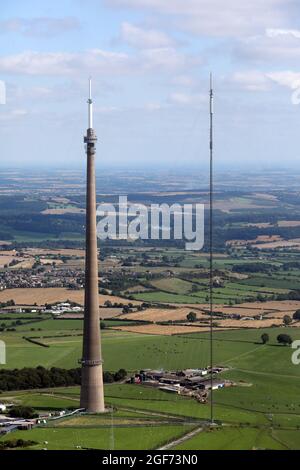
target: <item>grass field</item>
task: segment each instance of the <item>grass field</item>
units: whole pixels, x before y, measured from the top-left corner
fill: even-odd
[[[300,368],[291,363],[292,348],[277,345],[276,337],[280,333],[288,333],[295,339],[300,339],[298,330],[293,328],[270,328],[257,330],[214,331],[214,364],[229,366],[227,371],[221,376],[235,382],[237,386],[214,392],[214,407],[215,419],[229,426],[212,432],[204,431],[190,440],[185,441],[178,447],[183,449],[246,448],[268,448],[273,449],[300,448],[300,401],[299,397],[300,377]],[[184,420],[198,425],[210,417],[210,406],[201,404],[190,398],[169,394],[153,388],[123,384],[105,385],[105,399],[108,406],[114,406],[113,417],[102,418],[97,422],[61,422],[50,428],[37,428],[26,434],[27,438],[38,441],[37,449],[45,447],[44,441],[49,441],[47,448],[72,448],[77,447],[128,449],[135,448],[155,448],[189,431],[187,427],[179,423],[172,423],[171,419]],[[169,337],[137,334],[107,329],[102,331],[102,339],[105,369],[114,371],[122,367],[130,371],[148,367],[169,369],[208,366],[210,358],[209,334],[202,332]],[[48,367],[56,366],[66,368],[77,367],[82,345],[82,320],[57,320],[47,319],[40,322],[18,326],[16,332],[2,332],[1,337],[7,344],[7,363],[5,367],[9,369],[41,365]],[[38,391],[6,392],[1,395],[1,399],[31,406],[38,410],[73,409],[79,407],[79,387],[71,387]],[[37,336],[50,347],[46,348],[25,341],[22,336]],[[268,345],[261,345],[260,336],[265,331],[271,336]],[[160,425],[150,427],[151,420]],[[140,441],[136,442],[136,436],[141,437]]]
[[[272,299],[273,295],[281,293],[286,293],[293,288],[299,288],[300,286],[296,281],[283,281],[281,284],[279,279],[275,280],[275,286],[268,278],[258,277],[252,277],[252,278],[237,282],[226,282],[223,287],[218,288],[214,288],[214,300],[216,304],[234,302],[244,302],[251,299],[255,301],[258,294],[262,294],[266,298]],[[175,278],[170,279],[163,279],[151,282],[152,286],[158,290],[150,292],[142,292],[133,294],[134,299],[149,302],[176,303],[208,303],[207,289],[208,285],[201,278],[201,282],[193,283]],[[200,289],[191,291],[193,286]]]
[[[259,344],[261,331],[246,330],[215,332],[214,359],[216,364],[226,365],[230,369],[222,376],[236,382],[238,386],[214,392],[215,412],[216,419],[232,423],[249,423],[253,425],[278,426],[296,429],[300,424],[300,402],[299,398],[300,376],[300,368],[291,363],[291,348],[276,345],[276,336],[281,332],[290,333],[295,340],[297,332],[291,328],[274,328],[265,330],[270,335],[270,343],[266,345]],[[102,336],[106,370],[116,370],[121,367],[131,371],[145,367],[172,369],[207,366],[209,362],[209,336],[205,333],[201,333],[170,337],[132,334],[104,329]],[[209,406],[199,404],[191,399],[165,393],[158,390],[138,386],[122,385],[107,385],[105,393],[107,403],[118,408],[151,412],[168,413],[175,416],[202,419],[209,418]],[[7,368],[39,365],[69,367],[75,367],[80,356],[82,337],[76,336],[44,339],[51,347],[44,348],[25,342],[19,334],[7,334],[8,358]],[[35,392],[19,394],[18,400],[39,408],[78,407],[78,388],[51,391],[46,395]],[[51,335],[56,330],[50,330]],[[68,333],[73,332],[67,328]]]
[[[84,449],[127,450],[131,450],[154,449],[170,440],[174,439],[187,432],[188,427],[172,425],[165,426],[129,427],[114,427],[100,428],[102,427],[88,428],[82,427],[78,425],[77,427],[57,428],[37,428],[26,432],[26,438],[39,443],[31,448],[37,450],[46,448],[49,450],[75,450],[79,447]],[[18,431],[13,434],[14,438],[24,438],[24,432]],[[9,435],[7,439],[12,438]]]
[[[170,292],[185,294],[190,292],[192,288],[192,283],[186,281],[178,278],[169,278],[171,279],[165,278],[167,279],[162,279],[150,282],[152,283],[150,284],[159,290]]]
[[[254,428],[220,428],[202,432],[188,441],[181,444],[174,448],[173,450],[192,450],[196,449],[203,450],[238,450],[242,449],[247,450],[269,450],[285,450],[289,448],[287,443],[288,441],[290,446],[290,439],[282,438],[279,441],[275,433],[270,430],[258,430]],[[297,431],[292,431],[291,433],[295,440]]]

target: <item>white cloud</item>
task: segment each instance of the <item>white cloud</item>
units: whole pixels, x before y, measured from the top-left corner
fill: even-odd
[[[238,59],[263,63],[267,61],[280,64],[293,61],[300,59],[300,54],[299,39],[291,35],[282,35],[278,34],[273,36],[257,36],[248,38],[239,42],[239,44],[235,47],[234,52]]]
[[[159,103],[147,103],[146,105],[145,103],[144,109],[147,111],[151,112],[158,111],[162,109],[162,105]]]
[[[12,19],[0,22],[0,33],[19,33],[25,36],[42,37],[50,37],[70,31],[78,29],[80,26],[79,19],[72,17],[54,18],[46,17],[40,17],[29,19],[19,18],[12,18]]]
[[[230,79],[234,86],[236,83],[240,88],[249,91],[267,91],[270,87],[270,81],[267,75],[259,71],[252,70],[244,72],[238,72],[234,73]]]
[[[159,14],[168,15],[168,21],[173,21],[180,28],[194,34],[218,36],[234,36],[239,35],[243,36],[258,33],[263,31],[267,28],[278,28],[287,26],[290,19],[294,17],[296,11],[299,13],[299,6],[292,0],[252,0],[248,2],[240,0],[209,0],[106,0],[107,6],[125,7],[129,7],[141,10],[142,9]]]
[[[127,54],[111,52],[98,49],[94,49],[83,53],[47,52],[43,53],[31,51],[26,51],[19,54],[4,57],[0,57],[0,71],[3,73],[12,73],[32,75],[63,75],[71,75],[79,71],[84,70],[91,72],[107,73],[108,74],[122,71],[129,70],[131,60]]]
[[[174,85],[188,87],[194,87],[197,83],[196,79],[194,77],[187,75],[178,75],[173,78],[172,82]]]
[[[197,105],[205,103],[207,103],[208,98],[207,95],[198,93],[198,94],[187,93],[183,92],[174,92],[170,94],[169,98],[169,102],[173,104],[182,106],[191,105]]]
[[[274,38],[280,36],[291,36],[295,38],[300,39],[300,30],[290,29],[272,29],[268,28],[266,31],[266,36],[272,38]]]
[[[23,116],[28,114],[28,111],[24,109],[16,109],[12,111],[12,115],[15,116]]]
[[[0,120],[5,122],[18,120],[28,115],[28,111],[25,109],[20,108],[18,109],[12,109],[7,112],[3,113],[0,114]]]
[[[144,49],[150,48],[154,48],[169,47],[174,45],[174,41],[166,34],[163,32],[152,29],[143,29],[127,22],[123,22],[121,26],[121,40],[126,43],[133,47]]]
[[[200,62],[199,57],[195,58],[186,54],[179,52],[174,48],[170,47],[165,48],[143,49],[135,55],[129,55],[125,53],[114,52],[98,49],[94,49],[78,53],[54,52],[45,52],[25,51],[19,54],[0,57],[0,72],[4,73],[34,75],[53,76],[79,76],[83,74],[91,74],[105,76],[116,76],[121,75],[146,73],[158,70],[168,73],[177,73],[192,67]]]
[[[287,87],[292,90],[294,90],[300,87],[300,72],[286,71],[282,71],[278,72],[271,72],[266,74],[271,80],[277,84],[282,86]]]
[[[225,81],[234,85],[237,84],[240,89],[257,92],[258,91],[270,91],[273,85],[277,85],[286,87],[292,90],[298,89],[300,86],[300,72],[286,71],[270,71],[265,72],[259,71],[252,70],[244,72],[236,72]]]
[[[201,63],[201,59],[186,55],[186,54],[178,52],[175,48],[164,48],[148,49],[141,51],[141,56],[140,56],[146,70],[150,70],[155,69],[171,71],[184,70],[193,66]]]

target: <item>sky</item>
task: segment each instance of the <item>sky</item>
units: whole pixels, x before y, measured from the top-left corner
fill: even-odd
[[[83,138],[87,125],[88,76],[93,78],[94,124],[98,138],[97,159],[98,165],[125,168],[160,167],[186,169],[206,165],[208,160],[208,112],[209,72],[214,73],[214,112],[215,162],[221,168],[299,166],[300,84],[300,2],[296,0],[226,0],[105,0],[12,0],[1,3],[0,18],[0,149],[0,166],[43,166],[80,167],[85,161]],[[1,83],[6,89],[6,103],[1,102]]]

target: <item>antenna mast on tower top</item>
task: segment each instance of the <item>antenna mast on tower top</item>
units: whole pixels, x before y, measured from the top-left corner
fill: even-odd
[[[93,110],[92,91],[92,81],[90,76],[89,81],[89,98],[87,102],[88,104],[88,128],[91,129],[93,128]]]

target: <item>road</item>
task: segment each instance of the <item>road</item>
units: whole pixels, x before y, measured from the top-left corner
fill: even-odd
[[[157,450],[168,450],[173,448],[173,447],[177,446],[195,436],[201,432],[202,432],[203,428],[202,426],[201,426],[188,433],[177,439],[170,442],[163,446],[158,448]]]

